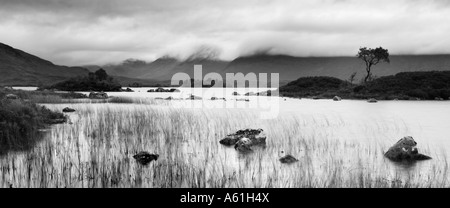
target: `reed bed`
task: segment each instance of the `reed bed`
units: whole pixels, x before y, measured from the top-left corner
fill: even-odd
[[[206,188],[212,187],[225,188],[240,187],[253,188],[263,187],[274,188],[310,187],[317,188],[334,188],[353,187],[357,188],[448,187],[449,172],[446,157],[439,152],[433,152],[428,149],[423,150],[434,157],[433,161],[409,166],[391,163],[382,156],[393,140],[371,141],[363,141],[337,139],[341,134],[335,129],[346,129],[346,121],[326,116],[305,117],[285,116],[270,120],[260,120],[258,110],[232,109],[181,109],[165,105],[71,103],[46,105],[50,109],[58,111],[67,106],[76,109],[76,113],[70,114],[70,123],[53,126],[46,134],[46,138],[30,151],[22,152],[12,152],[0,158],[0,187],[152,187],[177,188],[181,187]],[[263,128],[267,135],[267,147],[258,149],[250,155],[241,155],[232,148],[225,147],[219,144],[219,140],[228,134],[244,128]],[[404,128],[401,124],[390,124],[378,123],[370,126],[360,125],[360,129],[370,135],[376,134],[383,138],[389,138],[389,132]],[[140,151],[147,151],[160,154],[160,158],[147,166],[142,166],[136,163],[131,156]],[[300,162],[290,165],[281,164],[278,160],[281,149],[297,157]]]

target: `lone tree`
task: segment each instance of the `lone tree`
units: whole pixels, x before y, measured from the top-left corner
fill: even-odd
[[[365,47],[361,48],[360,47],[357,57],[365,62],[366,66],[367,76],[365,77],[364,82],[367,82],[372,75],[371,70],[372,66],[373,66],[381,62],[385,62],[390,63],[389,57],[389,53],[387,49],[383,49],[382,47],[375,48],[375,49]]]

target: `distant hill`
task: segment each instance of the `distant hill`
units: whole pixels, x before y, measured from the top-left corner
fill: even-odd
[[[0,85],[29,86],[37,86],[43,84],[50,84],[65,80],[69,78],[87,74],[88,70],[81,67],[71,67],[55,65],[49,61],[40,58],[4,44],[0,43]]]
[[[365,74],[363,62],[355,57],[298,57],[282,55],[254,55],[256,56],[240,57],[230,61],[225,61],[213,59],[203,59],[182,61],[175,58],[165,57],[158,59],[153,62],[148,62],[137,60],[127,60],[120,64],[102,66],[110,75],[141,79],[166,80],[170,80],[173,75],[178,72],[184,72],[193,77],[193,73],[194,65],[199,64],[203,65],[203,75],[209,72],[215,72],[221,74],[224,78],[226,73],[236,73],[241,72],[245,74],[252,72],[257,73],[280,73],[280,82],[286,82],[295,80],[300,77],[319,76],[326,76],[338,78],[344,80],[348,79],[353,72],[357,72],[357,80],[361,79]],[[445,71],[450,70],[450,55],[409,55],[395,56],[390,57],[392,63],[388,64],[384,63],[374,66],[373,71],[375,76],[384,76],[393,75],[401,72],[424,71]],[[94,70],[100,67],[93,67]]]

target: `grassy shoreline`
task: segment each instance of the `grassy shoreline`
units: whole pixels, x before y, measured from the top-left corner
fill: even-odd
[[[47,100],[47,101],[63,99],[64,96],[58,95],[54,93],[33,92],[29,92],[18,90],[2,90],[0,92],[0,156],[10,151],[23,151],[31,148],[41,139],[41,135],[38,131],[41,129],[53,124],[57,124],[66,122],[67,118],[63,113],[52,111],[46,107],[37,104],[37,101]]]

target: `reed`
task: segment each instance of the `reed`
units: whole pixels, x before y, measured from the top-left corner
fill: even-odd
[[[334,130],[347,127],[344,121],[326,116],[304,117],[288,116],[270,120],[260,120],[258,112],[244,109],[221,110],[205,109],[181,109],[165,105],[132,104],[125,99],[115,101],[126,104],[115,104],[75,103],[46,105],[50,110],[58,111],[67,106],[76,109],[76,113],[70,114],[70,123],[57,125],[47,132],[44,139],[34,148],[24,153],[12,152],[0,158],[0,187],[91,187],[168,187],[172,188],[185,187],[214,187],[225,188],[258,187],[279,188],[306,187],[333,188],[352,187],[361,188],[448,187],[449,172],[447,159],[438,157],[441,153],[424,150],[436,158],[419,169],[393,164],[382,156],[390,142],[363,142],[335,139],[340,134]],[[266,149],[258,149],[250,155],[241,155],[233,149],[222,146],[218,141],[229,133],[246,128],[263,128],[268,136]],[[138,165],[131,156],[136,153],[144,150],[160,154],[160,159],[147,166]],[[380,123],[374,126],[360,126],[370,135],[388,131],[398,131],[402,124],[388,125]],[[278,152],[282,149],[298,158],[300,162],[290,165],[281,164],[278,160]]]

